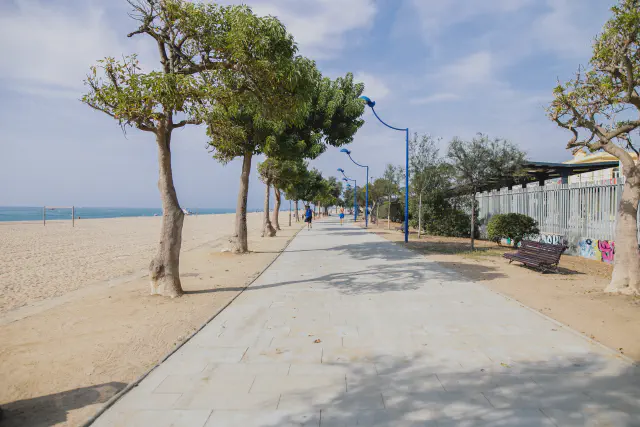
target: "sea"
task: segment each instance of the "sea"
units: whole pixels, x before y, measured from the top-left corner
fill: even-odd
[[[163,211],[159,208],[126,208],[84,207],[75,207],[75,216],[83,219],[98,218],[142,217],[161,216]],[[42,221],[43,217],[43,207],[4,207],[0,206],[0,222],[7,221]],[[46,220],[71,220],[71,208],[57,208],[55,209],[47,209],[46,216]],[[188,211],[194,214],[216,214],[233,213],[236,209],[220,208],[207,209],[195,208],[187,208]]]

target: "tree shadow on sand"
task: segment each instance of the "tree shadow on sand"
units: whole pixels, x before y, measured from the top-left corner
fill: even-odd
[[[95,404],[101,404],[106,402],[126,386],[124,382],[112,382],[79,388],[58,393],[2,404],[3,418],[0,424],[3,427],[47,427],[67,422],[67,415],[68,411]]]

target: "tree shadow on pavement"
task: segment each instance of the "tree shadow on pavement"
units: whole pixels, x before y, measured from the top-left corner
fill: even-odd
[[[640,426],[640,374],[637,367],[631,366],[615,369],[605,355],[507,364],[487,359],[487,364],[463,369],[464,359],[437,360],[436,353],[423,353],[413,357],[387,356],[364,358],[352,364],[323,364],[327,372],[346,367],[345,388],[328,395],[325,390],[308,387],[304,390],[284,391],[281,396],[276,420],[256,426],[273,427],[286,425],[343,426],[364,425],[370,427],[392,426],[396,427],[419,426],[458,427],[492,426],[517,427],[542,426]]]
[[[40,427],[51,426],[66,423],[68,411],[91,405],[105,403],[128,384],[117,382],[111,382],[102,384],[79,388],[58,393],[2,404],[3,418],[0,424],[4,427]]]

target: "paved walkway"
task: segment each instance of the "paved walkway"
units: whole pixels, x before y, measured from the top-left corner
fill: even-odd
[[[422,257],[353,226],[330,221],[315,224],[312,231],[302,230],[276,262],[246,291],[220,315],[95,422],[94,426],[188,427],[383,426],[640,426],[640,373],[617,355],[528,309]]]

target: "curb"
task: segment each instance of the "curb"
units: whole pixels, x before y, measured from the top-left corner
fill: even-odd
[[[255,283],[264,273],[286,250],[291,243],[304,228],[300,227],[295,233],[276,257],[249,283],[229,301],[208,319],[196,330],[183,341],[171,350],[152,367],[132,382],[128,384],[125,388],[108,400],[97,412],[81,425],[81,427],[89,427],[102,415],[127,393],[137,386],[143,380],[164,362],[188,342],[236,300],[239,296],[243,294],[246,289]]]

